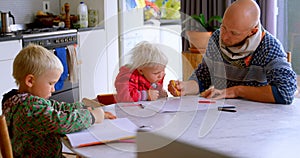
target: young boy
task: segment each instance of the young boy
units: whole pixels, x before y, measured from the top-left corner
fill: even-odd
[[[165,74],[165,68],[168,61],[167,57],[164,54],[157,46],[148,42],[144,41],[137,44],[131,51],[131,63],[121,67],[115,81],[115,85],[117,93],[116,101],[121,102],[131,102],[142,101],[149,100],[147,101],[156,100],[162,97],[167,97],[167,92],[163,88],[163,81]]]
[[[52,53],[40,46],[32,44],[21,50],[14,60],[13,67],[13,75],[19,88],[18,90],[14,89],[4,95],[2,102],[3,108],[3,114],[5,115],[12,144],[14,157],[62,157],[62,147],[60,139],[62,133],[64,134],[81,130],[89,127],[94,123],[100,123],[104,118],[104,111],[100,108],[93,108],[85,106],[83,103],[72,103],[72,104],[48,99],[55,90],[54,85],[59,79],[63,71],[63,67],[59,59]],[[111,114],[107,117],[113,117]]]

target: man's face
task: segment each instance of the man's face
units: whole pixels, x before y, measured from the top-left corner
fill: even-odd
[[[228,47],[235,46],[242,46],[251,33],[251,29],[248,27],[245,28],[243,25],[237,25],[236,26],[237,22],[231,22],[231,21],[224,18],[223,22],[220,29],[221,33],[219,34],[221,35],[220,37],[223,44]]]

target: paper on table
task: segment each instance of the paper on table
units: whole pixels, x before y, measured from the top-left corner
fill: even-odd
[[[183,96],[181,97],[170,97],[166,99],[148,102],[142,102],[142,104],[144,104],[146,109],[149,109],[154,110],[154,111],[163,113],[164,112],[172,112],[187,111],[206,110],[209,108],[216,108],[218,103],[214,104],[209,103],[203,104],[199,104],[199,98],[195,98],[191,99],[190,96]]]
[[[99,124],[95,124],[89,128],[88,129],[77,132],[71,133],[66,135],[68,138],[72,147],[80,147],[92,145],[105,143],[113,141],[134,138],[136,134],[136,131],[138,127],[134,124],[127,118],[118,118],[114,120],[105,120],[101,123]]]

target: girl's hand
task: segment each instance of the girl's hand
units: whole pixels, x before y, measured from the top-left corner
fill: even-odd
[[[159,98],[169,97],[168,96],[167,91],[163,89],[160,91]]]
[[[171,80],[170,81],[168,85],[168,90],[173,96],[178,97],[176,96],[180,96],[182,95],[181,90],[182,92],[181,83],[179,81]]]
[[[154,90],[150,89],[147,91],[148,95],[148,99],[146,99],[150,101],[157,100],[159,96],[159,91],[158,90]]]

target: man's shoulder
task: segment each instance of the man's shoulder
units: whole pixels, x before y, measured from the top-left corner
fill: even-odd
[[[282,45],[281,43],[277,38],[267,31],[266,30],[265,34],[264,38],[263,38],[261,43],[265,45],[276,46],[280,47]]]

